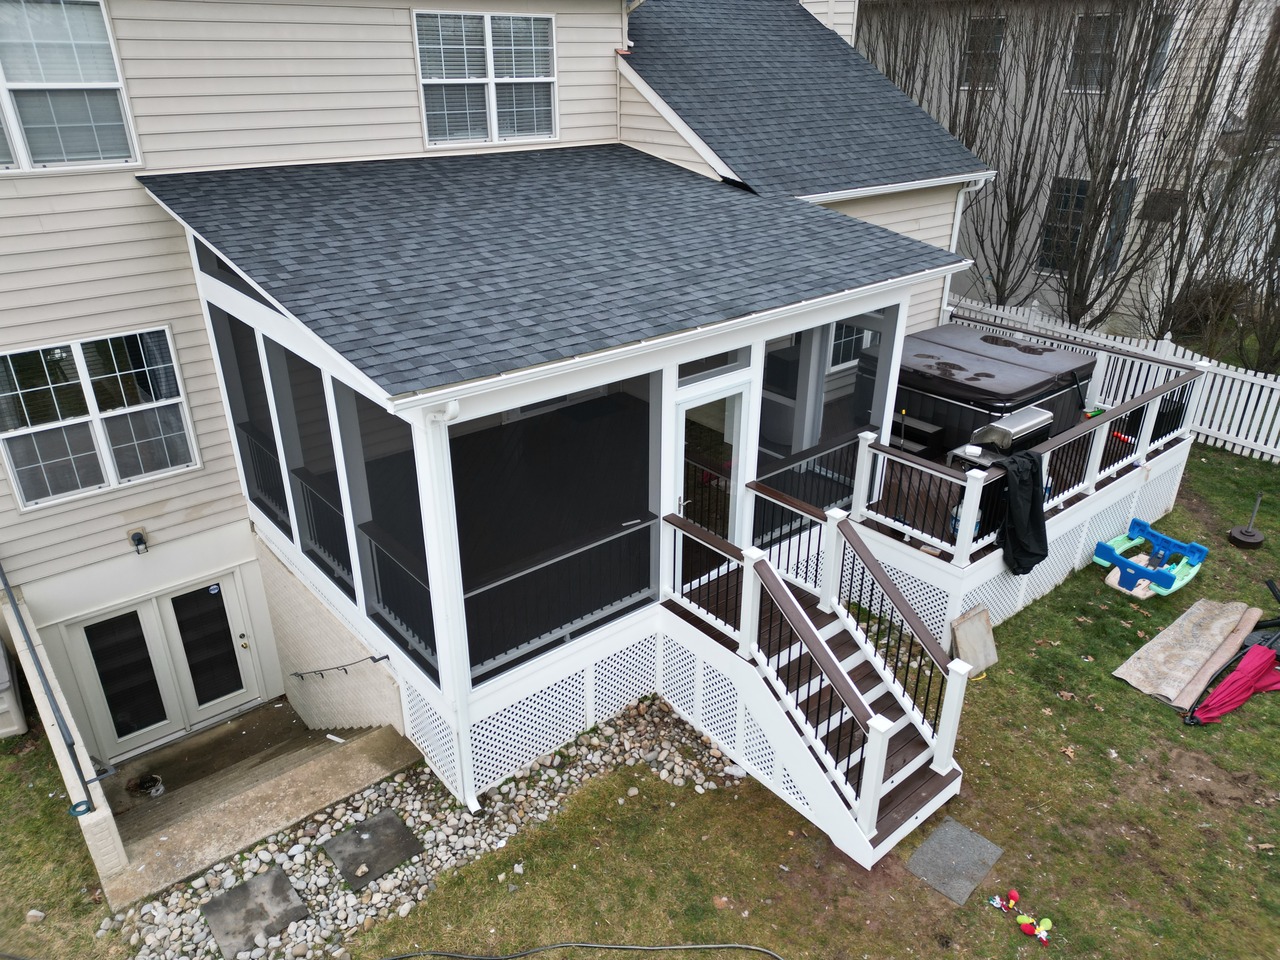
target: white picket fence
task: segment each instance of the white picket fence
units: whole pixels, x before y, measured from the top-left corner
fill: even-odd
[[[1243,456],[1280,462],[1280,375],[1263,374],[1225,364],[1176,345],[1168,337],[1156,340],[1082,331],[1033,307],[997,307],[970,300],[956,298],[951,301],[951,308],[957,319],[968,316],[1026,330],[1065,337],[1085,345],[1125,350],[1163,360],[1199,366],[1207,373],[1200,404],[1193,420],[1196,439]]]

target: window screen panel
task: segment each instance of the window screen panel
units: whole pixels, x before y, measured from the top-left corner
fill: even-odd
[[[0,430],[11,430],[85,416],[88,411],[71,350],[66,345],[0,357]]]
[[[498,134],[499,138],[508,138],[532,136],[551,136],[554,132],[551,85],[542,83],[527,83],[523,84],[498,84],[495,93]]]
[[[87,422],[55,428],[6,440],[6,446],[23,499],[26,504],[103,485],[106,481],[93,441],[91,430]]]
[[[487,74],[484,16],[455,14],[418,14],[417,19],[417,32],[421,75],[423,79],[463,79],[484,78]]]
[[[0,63],[4,64],[6,79],[12,83],[115,83],[118,79],[102,9],[96,2],[78,2],[74,0],[0,0]]]
[[[86,365],[99,409],[106,411],[178,398],[179,393],[176,373],[165,335],[161,330],[110,338],[85,344]]]
[[[498,78],[549,78],[553,76],[553,61],[551,35],[551,20],[544,18],[496,16],[491,18],[491,29],[493,48],[494,76]]]
[[[38,165],[103,160],[126,160],[132,157],[119,90],[14,90],[12,94],[33,163]]]
[[[434,143],[467,140],[483,140],[488,138],[488,125],[485,86],[477,84],[439,86],[428,85],[424,88],[425,110],[429,142]]]
[[[114,461],[120,478],[124,480],[177,467],[190,465],[193,461],[180,406],[175,404],[118,415],[105,420],[105,426]]]

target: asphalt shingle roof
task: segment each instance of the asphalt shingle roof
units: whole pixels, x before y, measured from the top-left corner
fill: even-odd
[[[629,38],[635,43],[627,62],[749,186],[758,191],[804,196],[985,171],[989,168],[844,41],[793,0],[645,0],[629,19]]]
[[[225,170],[139,177],[148,190],[301,321],[393,396],[479,378],[652,338],[962,262],[954,254],[800,200],[759,197],[617,144],[522,152]]]

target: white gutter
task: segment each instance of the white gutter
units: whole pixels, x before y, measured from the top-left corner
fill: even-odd
[[[996,173],[992,172],[991,176],[973,179],[968,185],[957,191],[952,232],[948,249],[953,253],[956,252],[966,196],[979,190],[994,179]],[[952,274],[948,274],[944,279],[940,311],[939,322],[950,313],[949,302]]]
[[[985,184],[996,176],[996,171],[988,170],[978,173],[968,173],[951,175],[924,180],[909,181],[865,187],[833,192],[800,196],[796,198],[814,203],[828,203],[852,199],[966,183],[974,183]]]
[[[620,75],[632,84],[641,95],[672,127],[716,174],[724,179],[732,180],[739,183],[744,182],[694,131],[665,101],[655,90],[646,83],[624,58],[619,57],[617,62]]]
[[[622,357],[635,358],[705,339],[722,333],[731,326],[743,332],[799,314],[856,300],[878,293],[938,278],[946,278],[971,266],[973,261],[964,261],[785,306],[693,328],[591,353],[506,372],[460,384],[450,384],[390,398],[386,406],[390,413],[401,414],[417,409],[488,392],[499,386],[524,385],[608,364]]]

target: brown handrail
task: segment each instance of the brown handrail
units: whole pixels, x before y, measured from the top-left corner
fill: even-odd
[[[781,492],[758,481],[750,481],[745,484],[746,488],[796,512],[810,517],[818,521],[825,521],[826,516],[823,511],[812,505]]]
[[[1190,372],[1184,373],[1097,416],[1082,422],[1032,448],[1037,453],[1047,453],[1093,431],[1102,425],[1124,416],[1166,394],[1174,391],[1202,376],[1203,372],[1193,368]]]
[[[732,543],[722,538],[710,531],[675,514],[664,515],[663,520],[693,539],[714,550],[740,563],[744,560],[742,550]]]
[[[853,715],[856,723],[864,733],[868,732],[872,711],[835,659],[790,591],[766,559],[760,559],[753,565],[762,587],[771,597],[801,642]]]
[[[851,522],[846,519],[837,525],[845,540],[866,567],[881,589],[919,642],[921,646],[944,676],[948,674],[950,659],[930,630],[914,611],[911,605],[874,556]]]
[[[874,440],[870,445],[870,449],[876,452],[912,466],[932,472],[954,480],[958,483],[964,483],[967,479],[965,473],[956,469],[883,444]]]
[[[1036,330],[1030,331],[1023,328],[957,312],[953,310],[951,316],[967,322],[980,324],[1000,330],[1043,338],[1078,347],[1097,353],[1107,353],[1122,357],[1152,362],[1152,357],[1122,348],[1101,345],[1063,335]],[[1156,357],[1155,362],[1174,369],[1194,370],[1193,366],[1173,360]]]

